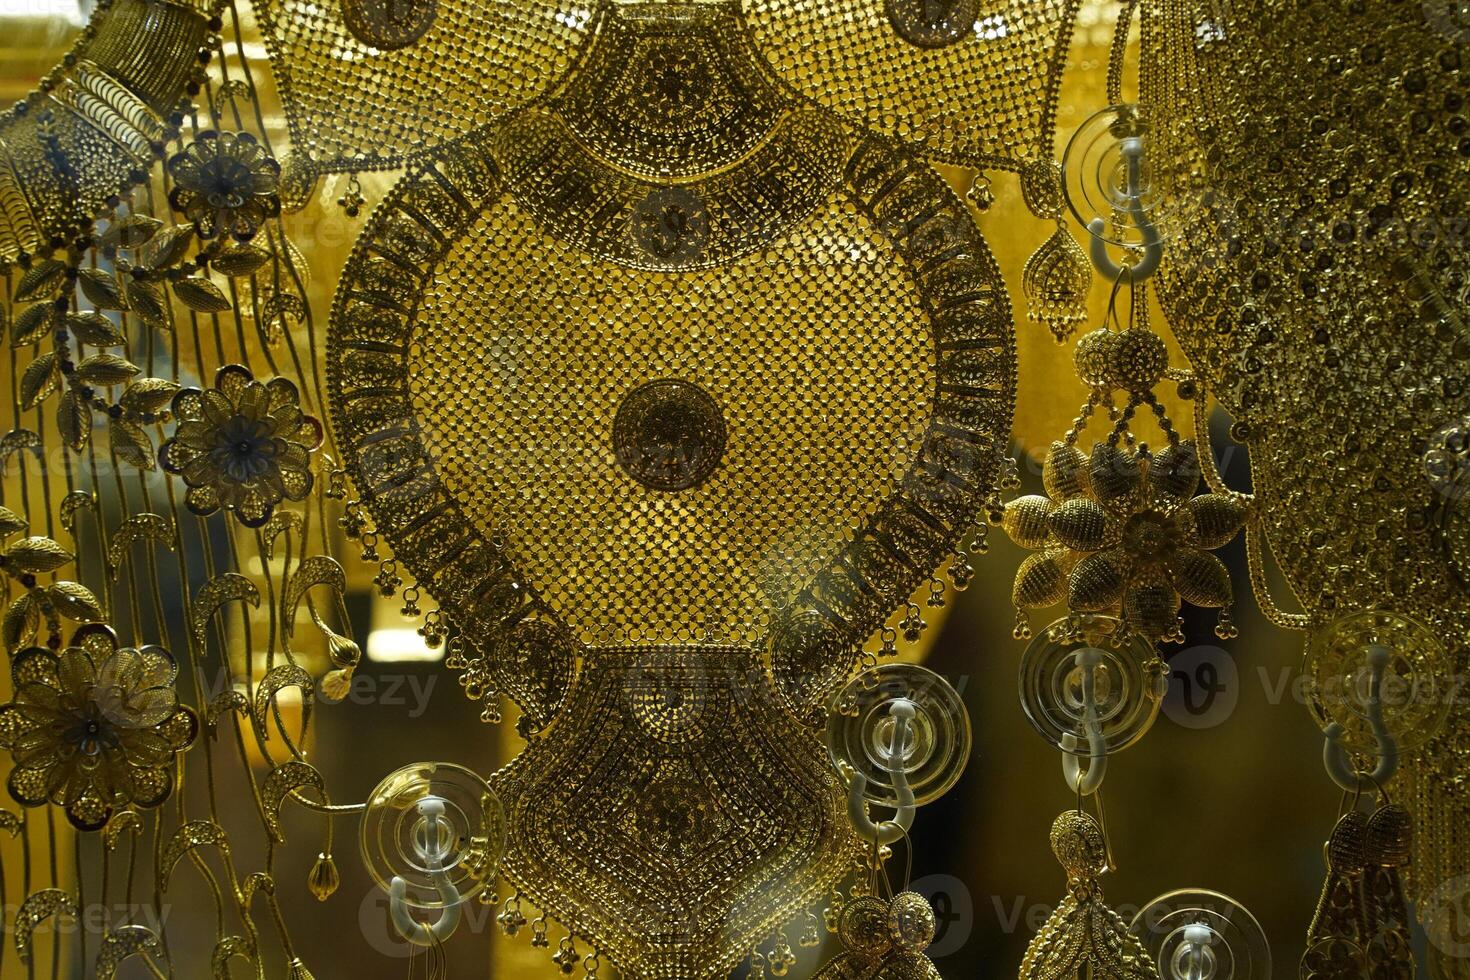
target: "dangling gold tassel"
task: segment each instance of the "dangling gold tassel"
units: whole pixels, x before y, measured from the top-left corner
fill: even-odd
[[[1091,283],[1091,268],[1086,254],[1058,220],[1056,230],[1027,261],[1023,270],[1022,284],[1028,307],[1028,320],[1045,324],[1059,343],[1064,342],[1087,317],[1086,302]]]

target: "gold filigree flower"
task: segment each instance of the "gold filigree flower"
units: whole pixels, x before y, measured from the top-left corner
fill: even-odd
[[[80,627],[69,646],[59,652],[38,646],[21,650],[12,661],[14,701],[0,707],[0,745],[11,752],[15,764],[7,785],[12,796],[24,806],[39,806],[49,802],[63,808],[69,821],[79,830],[101,829],[116,810],[129,805],[145,808],[160,805],[173,791],[175,756],[193,743],[199,725],[193,711],[179,704],[174,686],[177,669],[172,657],[160,647],[119,648],[115,633],[102,623]]]
[[[262,384],[242,365],[227,365],[218,371],[213,389],[183,388],[173,399],[173,412],[180,422],[175,434],[160,447],[159,458],[163,470],[183,477],[189,488],[185,503],[194,512],[205,516],[225,507],[248,527],[263,526],[282,499],[304,500],[313,484],[309,455],[323,439],[321,423],[301,411],[296,385],[281,377]]]
[[[281,167],[250,133],[203,131],[183,150],[168,159],[167,170],[175,185],[170,194],[170,204],[194,223],[197,234],[204,239],[214,238],[222,232],[242,241],[252,238],[262,223],[280,213],[279,184]]]
[[[1234,497],[1211,493],[1193,497],[1201,475],[1195,443],[1184,439],[1151,456],[1143,447],[1133,454],[1100,442],[1087,458],[1073,444],[1053,443],[1042,473],[1047,494],[1021,497],[1006,506],[1002,526],[1018,545],[1039,551],[1022,562],[1013,587],[1013,601],[1020,610],[1042,608],[1065,600],[1072,611],[1116,614],[1129,630],[1153,640],[1178,635],[1177,615],[1182,599],[1196,606],[1226,610],[1233,597],[1228,570],[1210,551],[1230,541],[1245,523],[1246,506]],[[1228,613],[1222,611],[1221,628],[1228,629]]]

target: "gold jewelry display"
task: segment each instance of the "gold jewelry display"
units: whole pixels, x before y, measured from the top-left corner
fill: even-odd
[[[580,73],[554,101],[510,116],[418,166],[383,202],[344,271],[328,334],[328,384],[338,440],[378,535],[465,634],[466,691],[502,692],[520,704],[528,752],[496,780],[510,823],[505,871],[527,897],[638,975],[688,969],[693,955],[718,970],[829,887],[848,850],[831,779],[817,778],[790,713],[808,716],[854,663],[853,650],[950,550],[995,479],[1011,394],[1012,357],[1000,280],[963,208],[939,179],[900,148],[780,96],[718,4],[669,20],[614,6]],[[680,93],[693,125],[709,127],[710,143],[667,132],[646,101],[659,76],[627,77],[628,60],[657,67],[677,49],[695,90]],[[513,380],[455,354],[468,336],[519,361]],[[792,495],[782,460],[768,451],[778,438],[826,480]],[[827,325],[864,295],[879,325],[843,333]],[[802,254],[814,233],[862,243],[850,259]],[[755,642],[770,649],[774,685],[763,695],[749,689]],[[882,392],[856,387],[858,364],[878,356],[892,364]],[[683,320],[688,294],[704,296],[707,338],[690,343]],[[629,329],[616,310],[633,310],[645,339],[610,362],[604,352]],[[841,414],[818,421],[805,408],[810,385],[825,391]],[[487,420],[505,436],[484,451],[467,452]],[[655,861],[677,821],[689,821],[675,850]],[[659,944],[648,944],[649,917],[667,915]],[[898,461],[886,457],[896,432],[911,448]],[[618,528],[632,500],[648,519]],[[740,847],[711,860],[739,825]],[[766,787],[763,800],[740,802],[752,783]],[[593,298],[577,285],[591,276],[604,285]],[[656,172],[673,168],[682,181],[668,188]],[[864,530],[844,544],[842,531],[856,518]],[[676,526],[685,538],[674,553],[664,546]],[[626,704],[626,726],[609,720]]]
[[[896,895],[888,903],[873,895],[861,895],[843,906],[838,931],[843,950],[812,975],[820,980],[855,980],[899,976],[916,980],[934,980],[941,975],[923,951],[933,939],[936,924],[934,910],[923,896],[906,890]]]
[[[105,0],[60,66],[45,76],[35,91],[0,115],[0,261],[10,264],[23,256],[42,255],[66,245],[121,196],[146,181],[169,143],[178,139],[190,98],[198,94],[205,80],[200,54],[212,50],[212,9],[203,3],[139,0]]]
[[[0,440],[0,733],[9,799],[0,816],[21,868],[0,868],[0,975],[313,978],[286,890],[337,903],[353,873],[386,893],[385,921],[430,976],[447,971],[445,946],[477,901],[564,974],[697,978],[790,973],[819,941],[815,911],[822,902],[841,943],[817,977],[932,980],[935,908],[889,868],[920,807],[955,786],[972,746],[961,694],[929,669],[887,659],[924,638],[927,607],[974,580],[987,517],[1029,552],[1013,580],[1017,638],[1030,638],[1029,610],[1065,605],[1017,665],[1023,715],[1057,749],[1077,804],[1051,830],[1069,894],[1025,954],[1022,978],[1264,977],[1271,968],[1265,937],[1233,899],[1173,892],[1151,905],[1178,928],[1130,927],[1102,901],[1107,835],[1080,804],[1098,792],[1111,754],[1138,742],[1161,711],[1168,669],[1155,644],[1182,640],[1181,605],[1220,609],[1217,636],[1232,638],[1234,586],[1217,552],[1244,530],[1251,588],[1268,620],[1307,633],[1303,674],[1333,780],[1383,801],[1370,817],[1351,807],[1334,832],[1304,976],[1412,976],[1409,914],[1466,871],[1468,729],[1446,693],[1466,664],[1468,434],[1464,195],[1470,180],[1465,33],[1438,3],[1124,3],[1097,96],[1058,164],[1056,125],[1081,0],[102,0],[64,59],[0,119],[0,326],[10,352]],[[463,762],[375,760],[366,800],[342,801],[311,723],[326,703],[348,702],[374,653],[357,599],[370,588],[401,611],[489,724],[511,715],[517,743],[499,770],[473,739]],[[1019,363],[1009,286],[1059,343],[1085,322],[1093,268],[1113,289],[1107,319],[1075,342],[1074,368],[1088,395],[1071,428],[1046,451],[1040,492],[1011,499]],[[1003,269],[981,232],[1014,193],[1048,228],[1030,260]],[[1212,397],[1251,453],[1250,494],[1226,486],[1208,436]],[[98,905],[123,909],[102,932],[51,928]],[[1271,600],[1267,557],[1279,563],[1301,612]],[[1176,429],[1166,385],[1193,409],[1193,432]],[[1189,362],[1173,368],[1152,298]],[[1395,805],[1382,786],[1401,767],[1411,782]],[[1137,102],[1124,100],[1132,50],[1140,56]]]
[[[935,937],[937,922],[934,909],[927,898],[909,889],[913,846],[908,834],[918,807],[948,792],[965,767],[971,748],[969,718],[957,692],[941,677],[919,666],[899,663],[865,669],[835,695],[828,709],[827,742],[831,759],[847,791],[847,821],[867,846],[866,875],[859,875],[851,900],[832,910],[841,950],[812,974],[821,980],[875,980],[894,977],[910,980],[938,980],[940,973],[925,952]],[[886,862],[900,842],[908,846],[907,865],[901,889],[893,890]],[[874,821],[868,813],[870,804],[893,809],[892,819]],[[782,976],[793,958],[771,959],[774,974]]]

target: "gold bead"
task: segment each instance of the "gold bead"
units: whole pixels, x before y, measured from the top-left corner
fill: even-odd
[[[1104,387],[1109,385],[1112,370],[1113,352],[1117,344],[1118,333],[1106,328],[1100,328],[1085,335],[1080,339],[1074,352],[1074,365],[1078,376],[1083,382],[1091,387]]]
[[[1071,550],[1088,552],[1097,550],[1103,545],[1107,530],[1107,514],[1096,501],[1084,497],[1077,497],[1064,503],[1049,515],[1048,526],[1059,542]]]
[[[1023,608],[1039,608],[1052,605],[1060,601],[1066,594],[1067,575],[1053,555],[1043,553],[1029,555],[1018,570],[1013,587],[1012,600],[1014,604]]]
[[[1056,505],[1049,498],[1038,495],[1028,495],[1017,498],[1005,506],[1002,527],[1014,542],[1023,548],[1034,549],[1040,548],[1045,544],[1048,532],[1048,519]]]
[[[319,856],[311,870],[308,879],[308,888],[318,901],[326,901],[338,889],[340,882],[340,875],[331,854],[323,852]]]
[[[1168,352],[1163,340],[1149,330],[1135,327],[1124,330],[1114,335],[1115,339],[1106,352],[1108,382],[1115,387],[1131,392],[1146,392],[1153,388],[1162,377],[1168,366]]]
[[[1050,448],[1043,469],[1043,483],[1047,493],[1054,501],[1063,501],[1084,493],[1088,487],[1087,460],[1075,446],[1055,441]]]

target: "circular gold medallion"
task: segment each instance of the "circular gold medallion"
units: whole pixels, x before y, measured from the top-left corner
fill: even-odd
[[[682,187],[671,187],[654,190],[635,208],[631,219],[634,223],[634,237],[641,247],[655,260],[678,262],[694,260],[700,256],[709,233],[707,212],[704,204],[694,192]]]
[[[888,18],[896,33],[912,44],[926,48],[945,47],[958,42],[974,30],[978,12],[978,0],[885,0],[885,8]]]
[[[409,46],[423,37],[434,23],[437,13],[437,0],[343,0],[342,9],[343,21],[350,32],[359,42],[380,50],[395,50]]]
[[[613,449],[621,467],[629,475],[651,489],[670,491],[684,490],[704,482],[719,465],[725,447],[726,431],[722,412],[712,397],[699,386],[680,380],[656,380],[640,386],[629,393],[620,404],[613,423]]]

